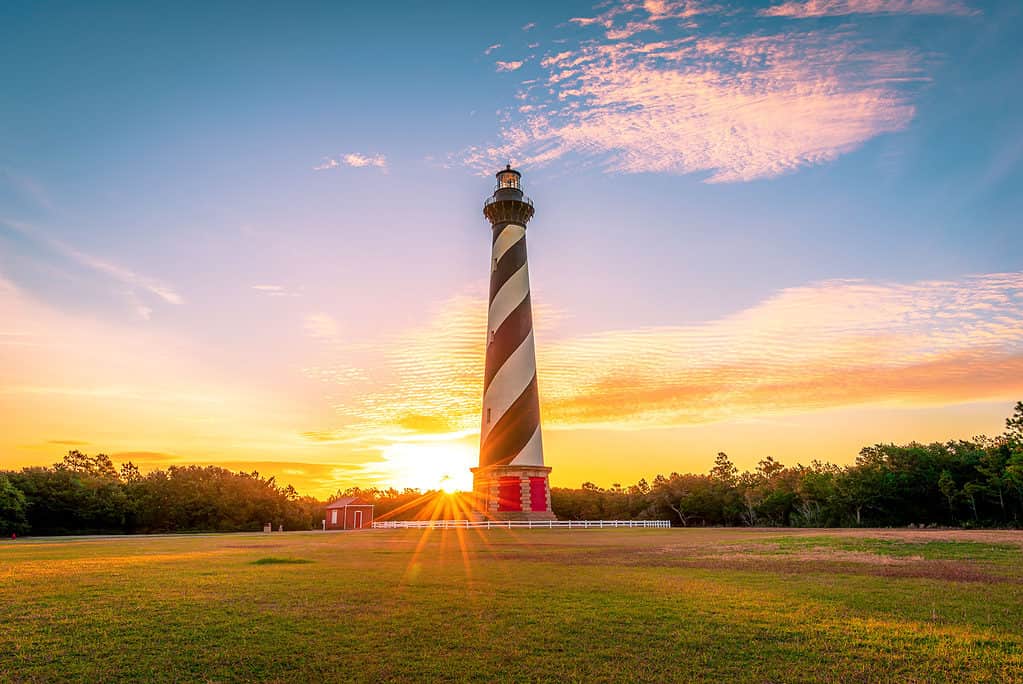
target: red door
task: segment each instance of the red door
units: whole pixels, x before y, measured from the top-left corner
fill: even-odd
[[[522,511],[522,501],[520,481],[518,477],[501,477],[499,481],[499,494],[498,511]]]
[[[547,495],[546,478],[542,477],[530,477],[530,503],[532,511],[547,511]]]

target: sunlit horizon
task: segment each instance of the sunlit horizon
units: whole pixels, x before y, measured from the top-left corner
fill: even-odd
[[[15,69],[0,100],[0,436],[0,469],[50,465],[74,448],[151,470],[190,463],[259,472],[321,499],[354,486],[466,492],[478,456],[491,234],[480,210],[498,168],[513,162],[537,211],[528,228],[530,282],[545,457],[554,487],[627,484],[673,472],[707,472],[719,451],[747,470],[767,455],[789,465],[819,460],[845,465],[870,444],[942,441],[996,434],[1023,391],[1023,182],[1018,3],[935,0],[924,2],[571,2],[521,5],[512,24],[503,5],[406,7],[399,23],[387,7],[315,5],[298,14],[280,7],[247,8],[243,27],[231,7],[170,7],[162,18],[129,11],[88,32],[70,8],[14,5],[0,9],[2,43]]]

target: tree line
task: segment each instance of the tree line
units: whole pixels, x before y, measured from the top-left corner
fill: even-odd
[[[739,472],[726,454],[720,452],[710,473],[661,475],[626,487],[617,484],[605,489],[588,482],[579,488],[552,488],[552,510],[560,519],[668,519],[678,526],[902,526],[1023,527],[1023,402],[1018,402],[1002,436],[926,444],[879,444],[862,449],[854,464],[843,467],[817,461],[789,467],[767,456],[754,471]],[[56,465],[0,472],[0,535],[33,535],[207,531],[259,531],[266,522],[290,530],[320,529],[327,504],[255,473],[234,472],[214,466],[174,466],[144,474],[129,461],[118,469],[108,456],[71,451]],[[440,492],[356,487],[338,491],[332,498],[357,495],[375,504],[375,516],[395,519],[464,517],[471,506],[469,496],[449,497]]]
[[[214,466],[174,466],[143,475],[133,463],[127,462],[118,470],[108,456],[101,454],[92,456],[73,450],[52,467],[30,467],[17,472],[0,472],[0,533],[25,535],[180,532],[189,531],[257,531],[266,523],[291,529],[310,529],[321,524],[324,504],[311,497],[302,497],[290,486],[279,486],[273,477],[264,478],[257,472],[234,472]]]
[[[862,448],[854,464],[845,467],[814,461],[809,465],[786,466],[770,457],[761,460],[755,470],[740,473],[725,453],[719,453],[709,473],[658,475],[651,483],[644,480],[625,488],[618,484],[606,489],[587,483],[578,489],[552,488],[552,510],[562,519],[667,519],[680,526],[718,525],[835,527],[844,526],[911,526],[1016,527],[1023,525],[1023,402],[1019,402],[1006,422],[1006,433],[992,439],[984,436],[940,443],[880,444]]]

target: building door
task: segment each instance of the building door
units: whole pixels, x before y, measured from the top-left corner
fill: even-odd
[[[336,526],[337,524],[338,513],[337,509],[333,509],[332,511],[331,509],[331,521],[330,521],[332,526]]]
[[[359,510],[354,511],[354,529],[361,529],[363,525],[363,511]]]
[[[530,477],[530,498],[532,511],[547,511],[547,485],[546,478],[542,477]]]
[[[522,498],[520,477],[515,476],[499,477],[498,497],[499,495],[498,511],[522,511]]]

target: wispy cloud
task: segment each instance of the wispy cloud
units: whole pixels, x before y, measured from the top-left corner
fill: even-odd
[[[179,304],[183,302],[182,297],[172,288],[156,280],[123,267],[117,264],[87,254],[62,243],[53,242],[60,245],[62,250],[78,262],[106,275],[126,285],[146,291],[156,296],[164,302],[172,304]]]
[[[336,320],[328,314],[321,312],[306,314],[304,321],[305,330],[309,336],[315,339],[326,340],[332,340],[338,337],[340,330],[340,326]]]
[[[708,182],[730,182],[769,178],[833,160],[879,135],[904,130],[915,116],[914,96],[927,79],[925,58],[909,48],[878,48],[848,27],[769,33],[766,19],[749,18],[754,23],[745,35],[731,31],[695,30],[687,23],[702,15],[729,11],[707,3],[662,1],[618,3],[596,16],[571,19],[578,25],[599,27],[603,35],[568,44],[539,61],[539,81],[525,82],[517,97],[523,101],[505,113],[505,127],[496,143],[467,149],[461,161],[481,170],[509,157],[523,164],[542,165],[570,154],[599,163],[608,172],[702,173]]]
[[[604,5],[609,8],[593,17],[573,17],[569,21],[580,26],[599,26],[605,29],[608,38],[617,39],[628,37],[643,30],[656,29],[657,23],[666,20],[686,20],[699,15],[721,12],[721,7],[698,0],[648,0],[637,2],[627,0],[623,2],[614,2]]]
[[[386,157],[382,154],[370,155],[354,152],[344,154],[334,157],[325,158],[323,162],[312,169],[315,170],[327,170],[340,168],[345,166],[355,168],[364,168],[368,167],[381,169],[386,172],[387,168],[387,162]]]
[[[536,27],[536,23],[534,22],[530,22],[528,23],[527,23],[521,27],[523,31],[527,31],[531,30]]]
[[[485,293],[458,295],[436,306],[430,319],[423,324],[376,341],[363,357],[371,373],[350,366],[355,356],[352,349],[339,350],[335,363],[324,362],[303,369],[306,376],[339,388],[341,396],[334,400],[334,407],[343,430],[327,431],[328,438],[362,442],[392,441],[404,434],[420,436],[427,434],[470,434],[478,428],[487,308]],[[561,317],[558,311],[534,302],[534,327],[542,333]]]
[[[290,291],[286,288],[284,286],[272,284],[257,284],[251,286],[251,289],[271,297],[297,297],[298,293]]]
[[[0,353],[0,449],[14,459],[24,444],[26,452],[57,447],[40,443],[68,438],[90,443],[107,452],[132,449],[183,450],[202,461],[204,453],[235,454],[240,458],[258,458],[255,453],[274,456],[298,441],[293,428],[304,414],[296,409],[298,385],[268,390],[265,383],[276,354],[266,358],[257,382],[237,355],[205,356],[202,346],[170,332],[166,325],[155,328],[53,308],[0,276],[0,326],[15,329],[28,344]]]
[[[549,325],[558,313],[544,308],[538,309],[538,360],[545,424],[561,428],[599,426],[626,429],[685,425],[748,416],[809,412],[817,409],[879,404],[930,405],[1015,397],[1023,387],[1023,272],[904,284],[845,280],[824,282],[783,290],[750,309],[700,324],[613,331],[563,338]],[[383,345],[384,365],[393,381],[365,386],[340,410],[348,422],[348,434],[388,434],[474,431],[478,426],[486,308],[484,297],[458,296],[441,307],[433,321]]]
[[[515,71],[521,68],[525,62],[522,61],[496,61],[496,70],[500,72],[505,71]]]
[[[797,18],[807,18],[827,16],[842,16],[854,14],[920,14],[965,16],[979,13],[964,2],[957,0],[792,0],[760,11],[763,16],[779,16]]]
[[[799,415],[823,409],[885,405],[916,407],[1019,398],[1023,381],[1023,272],[906,283],[839,280],[779,290],[756,305],[712,321],[568,335],[558,310],[538,298],[535,313],[544,426],[562,430],[593,428],[636,430]],[[302,359],[302,382],[268,392],[259,384],[244,384],[246,373],[235,368],[214,377],[192,349],[136,326],[114,330],[104,323],[51,311],[0,278],[0,323],[31,344],[8,356],[0,380],[0,415],[18,417],[17,406],[48,407],[4,425],[3,435],[12,444],[79,439],[113,451],[142,448],[187,453],[202,462],[213,443],[222,458],[285,458],[284,453],[318,454],[333,461],[365,458],[394,443],[436,440],[473,454],[473,434],[478,430],[487,306],[485,292],[459,295],[440,304],[423,324],[356,345],[341,345],[342,324],[327,312],[313,312],[303,319],[307,333],[319,342],[316,360]],[[117,435],[95,428],[114,413],[127,417]],[[394,476],[375,475],[359,467],[346,475],[374,482]],[[40,417],[64,415],[58,434]],[[429,452],[409,449],[408,458]]]
[[[494,51],[502,47],[502,43],[496,43],[489,46],[484,50],[483,55],[490,55]]]
[[[1023,311],[1023,272],[901,285],[855,281],[832,281],[781,291],[756,307],[708,324],[603,333],[554,344],[541,360],[548,391],[548,408],[552,421],[569,425],[599,422],[624,426],[681,424],[723,419],[744,414],[769,414],[878,403],[926,405],[1009,397],[1023,389],[1023,328],[1017,324]]]
[[[153,309],[137,297],[139,292],[154,296],[165,303],[179,305],[183,303],[183,298],[175,289],[156,279],[107,260],[85,252],[61,240],[51,237],[36,227],[22,222],[7,220],[0,220],[1,224],[36,242],[44,245],[61,256],[104,276],[125,287],[136,311],[143,318],[148,319]]]
[[[169,404],[180,403],[190,403],[203,405],[214,404],[221,400],[216,397],[197,391],[165,392],[154,388],[143,388],[127,384],[109,384],[82,386],[44,385],[25,384],[27,385],[0,385],[0,394],[12,395],[52,397],[65,397],[77,399],[116,400],[131,402],[161,402]]]
[[[47,191],[43,185],[30,177],[16,173],[8,169],[0,168],[0,179],[4,180],[10,185],[21,195],[37,206],[47,211],[54,211],[55,206],[51,200]]]

